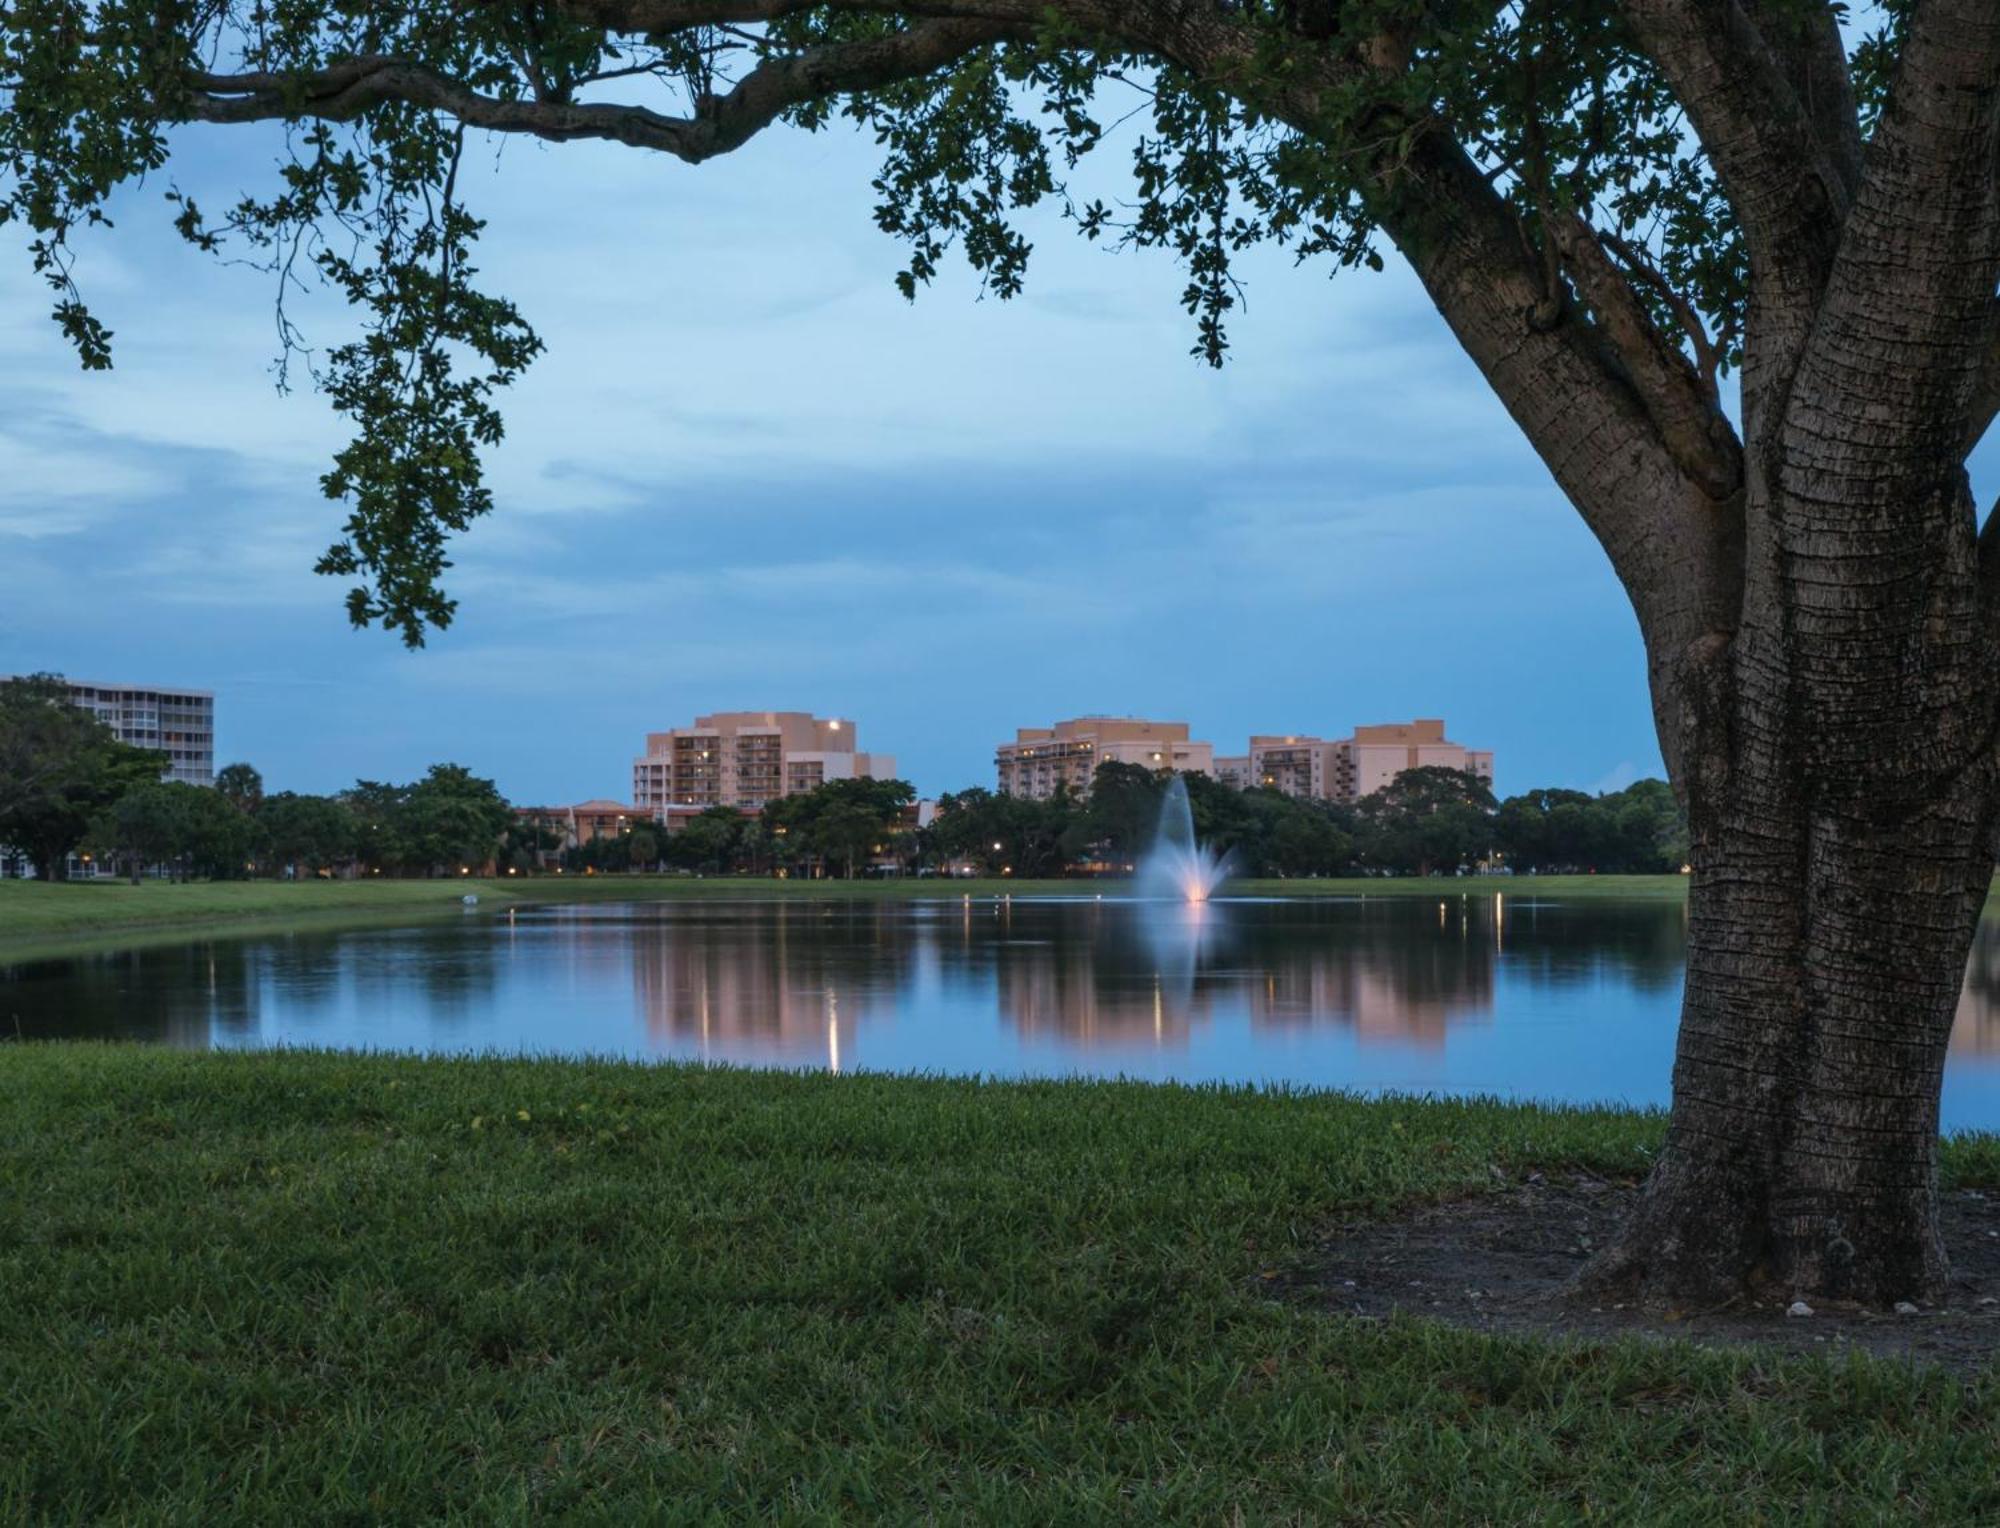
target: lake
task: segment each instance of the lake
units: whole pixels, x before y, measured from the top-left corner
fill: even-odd
[[[119,1038],[195,1047],[314,1046],[422,1051],[605,1055],[831,1069],[1240,1081],[1653,1105],[1667,1102],[1683,960],[1685,909],[1679,902],[1541,898],[1528,891],[1491,896],[1223,899],[1198,908],[1085,897],[861,902],[692,901],[487,909],[404,928],[301,932],[165,945],[0,966],[0,1033],[34,1038]],[[2000,923],[1982,925],[1952,1044],[1943,1102],[1945,1128],[2000,1129]]]

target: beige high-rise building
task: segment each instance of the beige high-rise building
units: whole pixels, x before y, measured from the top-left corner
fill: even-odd
[[[104,723],[121,743],[158,751],[166,757],[161,779],[209,787],[214,781],[214,696],[212,691],[64,679],[72,702]]]
[[[697,716],[692,726],[647,734],[645,754],[633,762],[633,802],[641,810],[661,816],[666,809],[723,805],[750,808],[842,778],[895,778],[895,757],[858,751],[856,726],[849,719],[819,719],[806,712],[756,711]]]
[[[1292,796],[1352,803],[1385,787],[1403,770],[1434,765],[1473,773],[1491,786],[1493,775],[1493,753],[1469,749],[1446,738],[1442,719],[1420,719],[1410,722],[1360,726],[1349,738],[1333,740],[1301,735],[1264,735],[1251,737],[1245,785],[1273,788]]]
[[[1152,770],[1171,769],[1178,772],[1213,773],[1214,759],[1211,743],[1190,740],[1188,723],[1096,716],[1059,722],[1050,728],[1018,728],[1015,741],[997,746],[995,760],[999,793],[1044,800],[1066,785],[1075,795],[1087,794],[1098,765],[1108,762],[1132,764]]]

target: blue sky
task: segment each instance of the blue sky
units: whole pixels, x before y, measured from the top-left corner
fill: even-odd
[[[1438,714],[1461,742],[1494,748],[1503,792],[1546,783],[1606,788],[1658,769],[1634,621],[1602,555],[1404,270],[1338,276],[1275,252],[1247,259],[1231,364],[1218,374],[1195,362],[1170,258],[1089,247],[1053,218],[1030,220],[1037,247],[1023,298],[985,301],[957,268],[910,306],[893,291],[901,250],[871,225],[869,145],[848,133],[772,135],[701,169],[611,146],[511,142],[467,155],[467,200],[490,221],[480,263],[544,335],[549,351],[505,401],[510,437],[490,462],[498,510],[457,545],[458,622],[419,653],[345,624],[339,583],[309,573],[342,516],[315,484],[343,429],[318,397],[274,391],[271,281],[184,248],[168,228],[164,176],[122,198],[116,232],[88,242],[79,275],[118,346],[111,375],[78,372],[18,249],[0,270],[0,668],[203,686],[218,692],[218,761],[249,759],[276,789],[333,790],[358,777],[407,778],[446,758],[493,776],[518,801],[624,796],[643,734],[713,709],[799,708],[846,715],[926,793],[991,781],[991,746],[1020,727],[1094,710],[1182,718],[1229,752],[1252,731],[1344,733],[1356,723]],[[269,175],[273,139],[213,131],[186,135],[168,175],[208,206]],[[331,345],[347,333],[337,304],[299,309],[311,342]]]

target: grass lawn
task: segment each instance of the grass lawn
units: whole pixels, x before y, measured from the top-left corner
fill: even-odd
[[[0,1046],[1,1519],[76,1522],[682,1521],[707,1516],[914,1522],[1259,1521],[1479,1522],[1992,1521],[2000,1517],[2000,1375],[1969,1382],[1891,1364],[1631,1345],[1574,1348],[1333,1316],[1265,1296],[1260,1275],[1292,1265],[1331,1215],[1471,1191],[1531,1168],[1636,1174],[1661,1132],[1657,1116],[1095,1083],[995,1084],[574,1063]],[[1947,1142],[1946,1171],[1955,1184],[2000,1186],[2000,1141]]]
[[[552,876],[535,878],[202,883],[178,886],[150,880],[137,887],[111,880],[61,884],[0,880],[0,959],[41,948],[153,930],[197,927],[218,932],[253,931],[258,926],[391,920],[453,911],[468,891],[491,903],[745,897],[888,899],[947,896],[1119,894],[1130,886],[1124,882],[907,879],[890,881],[782,881],[759,877]],[[1231,895],[1520,895],[1684,898],[1686,881],[1681,876],[1509,877],[1237,881],[1226,889]]]

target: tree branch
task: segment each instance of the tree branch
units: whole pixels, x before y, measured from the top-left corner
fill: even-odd
[[[1838,17],[1831,6],[1823,3],[1807,5],[1798,0],[1744,0],[1747,16],[1760,33],[1811,126],[1815,142],[1851,196],[1860,181],[1864,151],[1859,112]]]
[[[765,60],[723,95],[698,103],[693,117],[677,117],[638,106],[503,98],[483,94],[420,65],[395,57],[369,56],[343,60],[305,76],[258,73],[194,75],[188,82],[192,94],[178,106],[190,120],[219,123],[308,117],[349,121],[377,105],[393,100],[446,113],[469,126],[554,140],[604,139],[664,152],[693,164],[735,149],[791,108],[831,94],[866,90],[930,73],[1012,34],[1007,26],[982,21],[929,21],[881,38],[821,46]]]
[[[1754,296],[1746,333],[1744,393],[1746,433],[1755,442],[1776,422],[1766,418],[1765,400],[1784,393],[1811,327],[1851,198],[1850,180],[1843,170],[1846,147],[1828,151],[1785,66],[1748,9],[1765,14],[1760,0],[1623,0],[1624,13],[1640,45],[1657,64],[1692,121],[1742,227],[1752,270]],[[1821,102],[1821,115],[1838,116],[1838,103]],[[1804,51],[1809,59],[1824,54],[1824,41]],[[1845,129],[1834,130],[1837,146],[1848,143]],[[1793,27],[1804,19],[1795,9]]]
[[[1564,216],[1550,232],[1551,240],[1580,295],[1597,316],[1604,333],[1679,466],[1713,498],[1720,500],[1737,491],[1743,480],[1742,451],[1712,389],[1678,347],[1660,334],[1622,271],[1608,258],[1598,232],[1573,212]]]
[[[1869,480],[1872,493],[1900,492],[1912,503],[1941,485],[1915,480],[1934,476],[1943,461],[1956,473],[1963,444],[1973,433],[1990,396],[1996,286],[2000,286],[2000,12],[1990,0],[1927,0],[1914,11],[1897,76],[1868,152],[1865,175],[1848,219],[1800,375],[1800,389],[1824,415],[1847,403],[1869,428],[1836,438],[1823,420],[1793,419],[1787,455],[1810,463],[1810,475],[1820,481],[1849,474]],[[1898,483],[1902,465],[1915,476]]]

